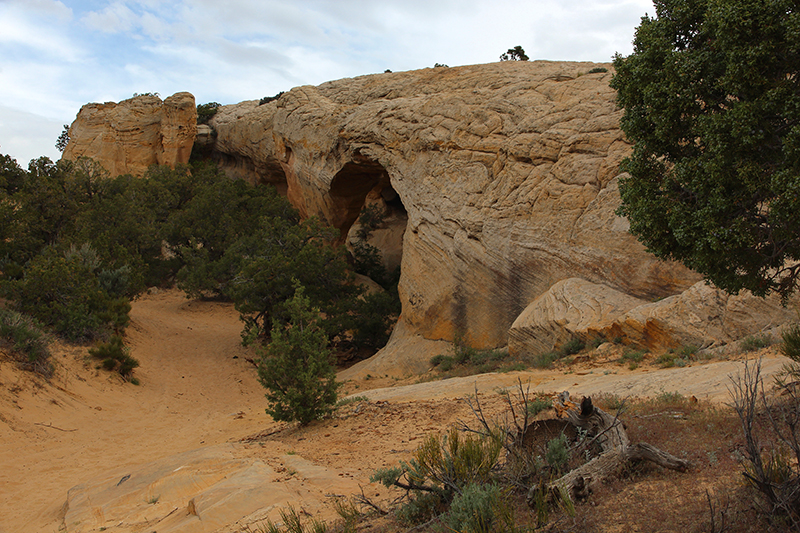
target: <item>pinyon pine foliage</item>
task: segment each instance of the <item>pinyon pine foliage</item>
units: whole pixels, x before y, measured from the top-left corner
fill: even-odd
[[[331,411],[337,400],[337,387],[331,352],[328,346],[328,337],[318,324],[320,313],[318,309],[312,307],[303,287],[295,281],[295,294],[286,304],[289,319],[286,325],[276,320],[273,326],[270,343],[260,350],[258,364],[258,380],[268,391],[266,395],[269,405],[265,411],[277,421],[299,421],[302,426],[320,418]]]
[[[655,0],[657,18],[644,17],[636,31],[633,54],[615,57],[616,73],[610,85],[618,91],[618,103],[625,111],[620,125],[634,145],[634,153],[622,166],[631,176],[619,182],[623,204],[618,213],[629,218],[631,231],[658,257],[677,260],[699,272],[723,290],[734,293],[745,288],[760,296],[774,291],[785,298],[795,290],[800,276],[800,53],[800,13],[796,0]]]

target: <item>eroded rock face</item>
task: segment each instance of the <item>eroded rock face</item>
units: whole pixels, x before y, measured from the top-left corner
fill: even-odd
[[[672,344],[700,335],[733,302],[719,295],[687,293],[676,319],[665,307],[649,308],[643,304],[683,293],[701,278],[678,264],[656,260],[628,232],[628,221],[617,216],[619,163],[632,150],[619,128],[620,111],[608,83],[612,72],[588,72],[599,65],[590,63],[502,62],[494,64],[379,74],[295,88],[270,103],[251,101],[221,107],[201,136],[230,177],[275,185],[306,216],[316,216],[341,230],[341,242],[352,244],[360,211],[369,204],[388,214],[382,226],[374,231],[368,243],[380,249],[389,270],[401,263],[400,294],[404,308],[391,347],[381,356],[395,361],[405,342],[452,340],[458,334],[472,346],[483,348],[511,345],[511,350],[544,350],[578,331],[598,330],[651,346]],[[141,173],[152,163],[173,164],[187,160],[196,132],[194,99],[185,92],[163,101],[146,95],[117,104],[91,104],[84,107],[73,125],[65,158],[88,155],[108,166],[111,173]],[[754,299],[744,299],[739,314],[765,312]],[[728,322],[716,339],[728,338],[747,329]],[[780,316],[769,310],[768,322]],[[690,306],[704,308],[692,315]],[[675,320],[693,322],[680,327]]]
[[[682,292],[700,278],[681,266],[656,260],[628,233],[628,221],[613,214],[619,203],[617,187],[619,162],[631,151],[618,125],[620,114],[608,84],[611,72],[589,74],[595,63],[503,62],[494,64],[379,74],[292,89],[272,103],[247,102],[222,108],[211,122],[217,133],[218,157],[231,175],[284,186],[289,198],[305,216],[316,215],[342,230],[343,241],[371,191],[388,186],[397,194],[409,219],[402,242],[402,331],[429,339],[453,339],[457,331],[476,347],[502,346],[508,342],[508,329],[522,311],[559,280],[576,277],[603,285],[630,296],[650,300]]]
[[[782,306],[779,298],[775,296],[764,298],[754,296],[748,290],[736,295],[730,295],[704,282],[699,282],[680,294],[633,308],[598,332],[606,338],[620,338],[627,343],[632,343],[649,348],[677,347],[683,345],[694,345],[701,348],[715,347],[727,344],[762,331],[773,329],[796,318],[796,299],[787,307]]]
[[[652,349],[675,348],[684,345],[693,345],[699,348],[712,348],[728,344],[758,332],[770,330],[791,320],[794,316],[791,308],[783,307],[777,297],[759,298],[746,291],[736,296],[732,296],[701,281],[679,294],[652,302],[633,297],[606,286],[573,278],[558,282],[528,306],[513,324],[509,332],[509,351],[515,355],[546,353],[575,337],[590,342],[596,339],[617,340],[626,344]]]
[[[70,140],[63,153],[63,159],[74,160],[83,156],[93,159],[105,167],[112,177],[123,174],[143,175],[150,165],[157,164],[172,166],[188,162],[197,131],[195,98],[189,92],[181,92],[162,100],[158,96],[148,95],[137,96],[119,103],[108,102],[103,104],[93,103],[84,105],[69,129]]]

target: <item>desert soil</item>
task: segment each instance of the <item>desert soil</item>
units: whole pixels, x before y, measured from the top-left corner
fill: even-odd
[[[251,362],[252,353],[240,345],[241,322],[230,304],[187,300],[175,289],[149,294],[134,302],[126,341],[141,365],[134,373],[142,383],[138,387],[96,367],[84,346],[56,345],[57,374],[50,383],[20,370],[9,360],[0,356],[0,533],[29,531],[56,532],[62,525],[68,490],[110,472],[129,469],[197,449],[236,443],[239,454],[252,454],[281,474],[275,481],[294,488],[298,506],[327,519],[334,511],[304,502],[302,473],[313,470],[326,473],[325,484],[307,499],[317,502],[332,494],[346,495],[365,486],[380,503],[388,496],[367,482],[375,468],[392,465],[409,456],[421,438],[471,416],[463,397],[478,389],[492,412],[502,406],[494,389],[522,382],[544,393],[569,390],[575,395],[604,392],[626,396],[650,396],[669,391],[722,403],[728,399],[729,376],[741,369],[741,357],[664,370],[649,366],[632,371],[616,364],[576,366],[563,370],[493,374],[418,383],[417,376],[402,380],[386,377],[345,383],[345,393],[366,396],[371,401],[351,404],[341,409],[334,419],[301,427],[273,422],[264,412],[265,399]],[[764,367],[767,373],[777,372],[783,360],[767,349]]]

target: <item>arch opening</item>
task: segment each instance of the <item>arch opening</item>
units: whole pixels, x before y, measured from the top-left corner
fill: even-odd
[[[368,245],[378,251],[386,271],[392,273],[399,269],[402,257],[403,238],[408,220],[407,212],[400,196],[392,186],[388,173],[378,162],[365,158],[360,158],[344,165],[331,182],[330,195],[334,205],[335,219],[334,224],[341,232],[342,240],[353,254],[359,243]]]

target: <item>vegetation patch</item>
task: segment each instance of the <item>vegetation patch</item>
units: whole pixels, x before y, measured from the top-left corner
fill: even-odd
[[[53,373],[53,368],[49,346],[49,339],[41,324],[33,318],[11,310],[0,308],[0,344],[10,349],[16,361],[25,368],[30,369],[43,376],[49,378]]]
[[[800,364],[800,324],[794,324],[784,330],[782,334],[781,354]]]
[[[259,350],[258,369],[258,380],[268,391],[266,395],[269,404],[265,411],[277,421],[298,421],[303,426],[330,413],[337,400],[338,384],[335,380],[335,372],[326,334],[318,325],[319,310],[312,308],[302,286],[296,283],[296,293],[288,305],[289,321],[286,325],[276,321],[272,330],[270,343]]]
[[[745,352],[753,352],[767,347],[773,344],[772,338],[766,334],[760,334],[758,335],[752,335],[743,339],[740,344],[740,348]]]
[[[130,349],[124,345],[124,341],[122,337],[118,335],[113,335],[108,342],[102,342],[93,348],[89,349],[89,353],[92,357],[101,361],[102,367],[106,370],[112,371],[116,370],[124,377],[129,378],[134,369],[139,366],[139,361],[130,355]]]
[[[441,354],[431,357],[430,362],[432,367],[442,374],[442,377],[451,377],[503,371],[512,367],[516,368],[520,361],[511,360],[507,350],[478,350],[467,345],[460,337],[453,342],[453,353],[448,355]]]

